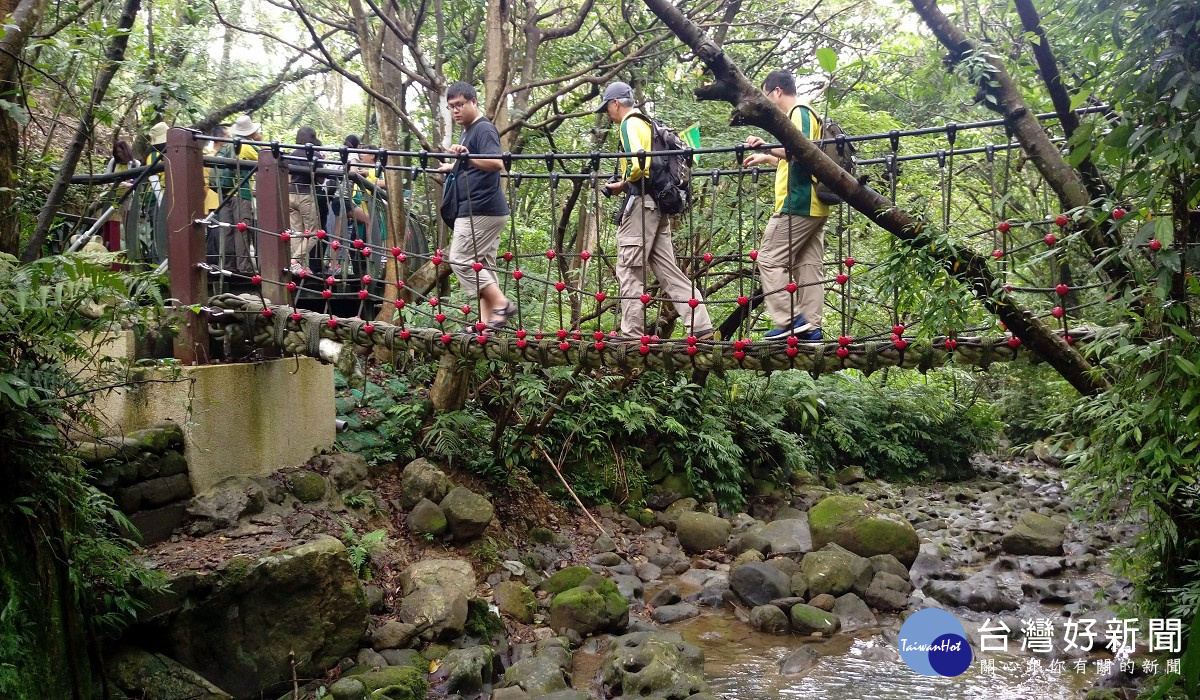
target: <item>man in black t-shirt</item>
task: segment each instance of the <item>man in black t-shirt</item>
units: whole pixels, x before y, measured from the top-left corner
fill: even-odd
[[[451,146],[449,152],[455,154],[468,154],[459,167],[453,185],[456,189],[459,204],[450,247],[449,262],[464,292],[477,299],[481,322],[485,324],[484,332],[494,332],[504,328],[518,307],[502,293],[495,274],[495,267],[500,238],[510,212],[501,185],[501,173],[504,169],[503,160],[498,157],[501,153],[499,134],[494,125],[478,110],[477,93],[471,85],[460,81],[450,85],[447,91],[447,101],[453,120],[464,128],[460,142]],[[450,173],[455,170],[455,162],[439,166],[439,172]]]

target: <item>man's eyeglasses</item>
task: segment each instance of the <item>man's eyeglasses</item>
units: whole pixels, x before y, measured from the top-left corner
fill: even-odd
[[[467,102],[449,103],[447,105],[451,112],[456,112],[462,110],[466,106]]]

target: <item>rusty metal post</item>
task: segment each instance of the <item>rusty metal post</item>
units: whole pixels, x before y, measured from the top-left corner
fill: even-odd
[[[281,158],[277,158],[270,147],[264,146],[259,152],[256,184],[257,214],[259,231],[256,236],[256,247],[265,290],[269,290],[265,295],[277,304],[289,302],[283,286],[286,282],[284,270],[288,267],[290,256],[289,243],[278,236],[289,227],[288,169]]]
[[[173,127],[168,133],[166,147],[166,189],[162,202],[167,209],[168,256],[172,297],[178,300],[182,323],[174,342],[174,357],[186,365],[201,364],[209,360],[207,324],[203,315],[191,310],[207,303],[207,273],[199,265],[206,260],[205,225],[195,223],[204,216],[205,189],[201,145],[194,139],[195,131]]]

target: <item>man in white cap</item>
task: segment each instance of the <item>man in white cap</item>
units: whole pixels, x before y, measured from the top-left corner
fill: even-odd
[[[224,268],[246,275],[255,274],[255,266],[251,255],[249,231],[237,231],[236,224],[245,222],[250,228],[255,225],[253,190],[253,179],[241,165],[240,161],[258,161],[258,148],[252,143],[261,141],[261,124],[253,122],[249,115],[240,115],[229,128],[230,134],[235,141],[226,144],[216,153],[217,157],[239,160],[239,165],[214,167],[210,173],[210,185],[216,192],[222,204],[216,217],[224,226],[220,265]],[[246,138],[250,143],[239,141]]]
[[[661,214],[648,189],[653,158],[647,155],[643,161],[637,158],[620,158],[620,180],[605,184],[610,193],[626,193],[617,233],[618,256],[616,270],[621,300],[621,335],[632,338],[642,337],[645,332],[646,307],[650,299],[646,286],[647,269],[653,271],[660,285],[662,295],[673,304],[680,317],[688,326],[689,334],[700,340],[712,339],[712,323],[701,293],[679,268],[673,248],[669,216]],[[632,87],[623,82],[614,82],[606,87],[595,113],[606,113],[619,127],[621,151],[631,153],[652,151],[651,123],[635,105]]]

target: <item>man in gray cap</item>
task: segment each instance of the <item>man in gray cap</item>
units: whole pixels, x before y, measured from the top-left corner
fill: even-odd
[[[621,334],[626,337],[642,337],[645,332],[646,308],[651,299],[646,289],[647,269],[652,270],[660,285],[662,296],[673,304],[688,328],[689,334],[700,340],[707,340],[713,337],[712,323],[701,293],[678,266],[673,248],[669,216],[661,214],[649,190],[652,156],[643,158],[620,158],[620,179],[603,185],[612,193],[626,193],[617,233],[618,256],[616,270],[621,300]],[[632,153],[652,151],[652,126],[650,120],[635,106],[633,90],[626,82],[614,82],[606,87],[596,113],[606,113],[613,122],[619,124],[621,152]]]

